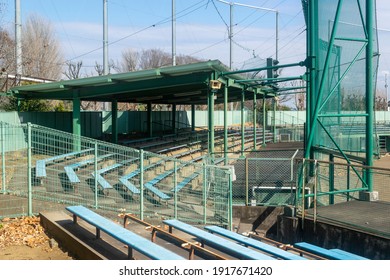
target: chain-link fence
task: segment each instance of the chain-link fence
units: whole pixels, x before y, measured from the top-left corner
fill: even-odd
[[[297,149],[288,149],[284,150],[264,150],[254,151],[246,153],[245,157],[240,153],[228,153],[228,158],[217,157],[207,160],[217,163],[226,163],[229,168],[231,168],[233,174],[232,187],[232,197],[234,205],[265,205],[272,206],[293,205],[295,202],[295,189],[298,171],[295,159],[302,156],[302,150]]]
[[[78,204],[109,211],[133,213],[146,220],[160,219],[167,217],[190,221],[194,223],[212,223],[231,226],[231,169],[212,165],[195,163],[195,161],[183,161],[144,151],[85,138],[35,125],[11,125],[1,122],[1,175],[0,216],[17,216],[34,214],[46,210],[64,209],[65,206]]]

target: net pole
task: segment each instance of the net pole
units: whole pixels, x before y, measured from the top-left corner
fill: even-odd
[[[27,170],[28,174],[27,173],[28,179],[28,216],[32,216],[32,171],[32,150],[31,123],[29,123],[27,124],[28,130],[28,143],[27,156],[28,166]]]
[[[373,166],[373,151],[374,143],[373,139],[374,131],[373,127],[374,123],[374,103],[373,94],[374,96],[373,87],[373,50],[374,28],[374,21],[373,16],[375,11],[374,8],[374,1],[370,0],[366,0],[366,21],[367,35],[366,58],[366,111],[367,115],[366,122],[366,166]],[[369,192],[373,192],[373,178],[372,173],[370,168],[366,168],[366,183]]]

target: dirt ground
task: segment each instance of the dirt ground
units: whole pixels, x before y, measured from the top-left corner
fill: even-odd
[[[39,217],[27,217],[23,218],[9,219],[7,217],[0,222],[0,260],[72,260],[72,257],[68,255],[68,253],[62,250],[57,242],[49,236],[39,222]]]

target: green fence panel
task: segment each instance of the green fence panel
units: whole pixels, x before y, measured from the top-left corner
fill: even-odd
[[[213,223],[228,227],[231,222],[231,205],[229,191],[231,184],[229,169],[212,165],[204,165],[189,161],[185,161],[152,153],[82,137],[77,139],[71,134],[36,125],[12,125],[1,123],[1,177],[0,216],[13,216],[36,214],[42,211],[63,210],[66,205],[84,205],[113,216],[118,213],[133,213],[149,221],[175,217],[196,223]],[[18,141],[11,141],[14,137]]]

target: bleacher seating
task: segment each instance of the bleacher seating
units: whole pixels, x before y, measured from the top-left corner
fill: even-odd
[[[215,233],[243,244],[246,246],[252,247],[282,259],[289,260],[307,260],[307,259],[295,254],[286,251],[276,247],[254,239],[234,232],[225,229],[217,226],[206,226],[205,229],[213,233]]]
[[[77,151],[59,155],[44,159],[38,160],[36,162],[36,177],[38,178],[42,178],[46,177],[46,165],[55,163],[56,162],[69,159],[77,156],[81,156],[90,152],[94,150],[92,149],[84,149],[86,150]]]
[[[154,260],[184,260],[184,258],[160,246],[137,234],[130,231],[108,219],[103,217],[87,208],[83,206],[70,206],[65,208],[73,214],[74,223],[77,223],[77,217],[79,217],[86,222],[96,227],[96,237],[100,239],[100,230],[128,246],[128,258],[133,260],[133,249]]]
[[[196,237],[201,240],[202,243],[236,257],[240,259],[253,260],[276,260],[274,258],[255,250],[253,250],[226,239],[215,235],[208,232],[195,227],[177,220],[164,220],[163,223],[169,226],[169,231],[172,232],[172,228],[174,228]]]
[[[306,242],[299,242],[294,244],[294,247],[320,256],[323,257],[333,260],[367,260],[367,258],[362,257],[339,249],[331,249],[329,250]]]

